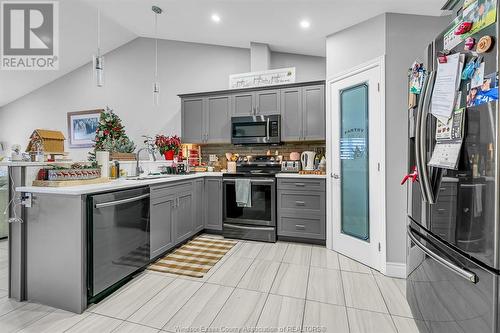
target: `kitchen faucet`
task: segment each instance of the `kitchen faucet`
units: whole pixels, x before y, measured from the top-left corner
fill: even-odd
[[[139,177],[143,172],[143,170],[141,166],[140,165],[140,153],[145,150],[146,150],[152,154],[154,162],[155,160],[156,162],[156,158],[154,153],[154,149],[149,146],[145,147],[143,147],[138,150],[136,154],[136,176]]]

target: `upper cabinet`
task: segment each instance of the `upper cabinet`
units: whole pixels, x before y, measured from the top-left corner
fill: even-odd
[[[324,85],[310,85],[312,86],[295,87],[281,90],[282,142],[293,141],[302,141],[325,140],[325,98]]]
[[[182,141],[188,143],[230,143],[231,98],[231,95],[222,95],[220,96],[210,96],[206,97],[182,99],[181,113],[182,121]]]
[[[180,95],[182,102],[182,141],[188,143],[231,143],[231,116],[281,115],[282,129],[282,142],[325,140],[325,86],[323,81],[316,81],[279,86],[244,89],[184,95]]]

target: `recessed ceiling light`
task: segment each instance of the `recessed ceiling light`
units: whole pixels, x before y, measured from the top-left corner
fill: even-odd
[[[306,29],[310,27],[310,22],[307,20],[303,20],[300,22],[300,26],[305,29]]]
[[[217,23],[219,23],[221,19],[219,15],[217,14],[212,14],[211,18],[212,20],[213,21]]]

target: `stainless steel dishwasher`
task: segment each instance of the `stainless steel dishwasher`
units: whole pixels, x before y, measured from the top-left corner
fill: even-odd
[[[87,200],[88,219],[87,228],[87,258],[88,264],[87,283],[89,303],[98,301],[111,293],[124,283],[137,271],[149,264],[150,252],[150,225],[149,221],[150,215],[150,195],[148,186],[133,189],[89,196]]]

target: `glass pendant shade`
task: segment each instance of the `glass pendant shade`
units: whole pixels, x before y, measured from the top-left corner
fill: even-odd
[[[94,80],[97,86],[100,87],[104,86],[104,57],[100,55],[94,55],[93,58],[93,66]]]
[[[153,99],[154,105],[158,106],[160,103],[160,83],[156,81],[153,84]]]

